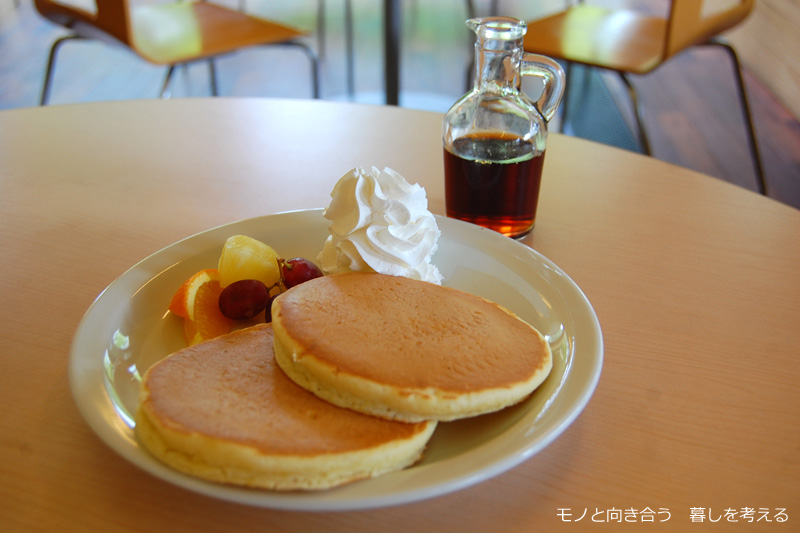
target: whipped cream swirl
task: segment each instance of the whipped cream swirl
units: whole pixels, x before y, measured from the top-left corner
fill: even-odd
[[[440,234],[435,218],[429,211],[425,189],[418,184],[411,185],[400,174],[389,168],[381,170],[373,167],[369,173],[360,167],[356,167],[343,176],[336,184],[331,194],[332,200],[322,214],[330,221],[329,236],[316,260],[325,275],[350,271],[371,271],[441,284],[442,276],[436,266],[430,261],[437,248]]]

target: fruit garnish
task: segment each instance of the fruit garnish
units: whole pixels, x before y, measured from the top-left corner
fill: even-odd
[[[323,275],[322,271],[312,261],[299,257],[286,260],[281,257],[267,244],[245,235],[235,235],[226,240],[219,259],[218,268],[201,270],[185,281],[172,298],[169,309],[174,314],[184,319],[184,335],[189,346],[231,332],[237,321],[252,320],[264,311],[264,320],[271,323],[271,303],[282,291]]]
[[[169,310],[176,315],[182,318],[194,320],[194,302],[199,288],[210,281],[215,281],[219,282],[220,278],[219,273],[217,269],[206,269],[198,272],[185,281],[181,287],[176,292],[173,297],[169,306]]]
[[[230,332],[234,321],[224,316],[219,309],[219,298],[222,290],[217,269],[207,269],[199,272],[190,277],[178,290],[173,297],[169,307],[170,311],[184,319],[184,333],[187,343],[191,345]]]
[[[323,276],[322,271],[312,262],[304,258],[297,257],[289,260],[279,259],[278,262],[281,268],[281,275],[284,286],[288,289],[310,280]]]
[[[269,290],[265,284],[258,280],[250,279],[234,281],[223,289],[219,298],[219,308],[223,315],[234,320],[247,320],[253,318],[265,309],[270,299]]]
[[[277,286],[281,278],[281,274],[278,265],[278,254],[267,244],[245,235],[235,235],[226,240],[221,253],[218,266],[221,286],[224,288],[236,281],[250,279],[258,280],[268,287]]]
[[[194,301],[192,320],[187,320],[184,329],[188,345],[192,345],[230,332],[234,324],[233,320],[223,315],[219,308],[219,300],[222,289],[218,280],[211,280],[198,288]]]

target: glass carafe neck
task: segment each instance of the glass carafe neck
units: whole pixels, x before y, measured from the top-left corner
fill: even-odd
[[[504,93],[519,92],[521,86],[520,65],[522,54],[521,50],[506,52],[492,51],[480,48],[476,44],[476,72],[474,89],[479,92]]]
[[[525,23],[516,19],[504,17],[491,17],[478,19],[470,19],[466,24],[476,33],[475,54],[475,90],[481,92],[495,92],[506,93],[519,91],[521,83],[520,63],[523,57],[522,40],[526,30]]]

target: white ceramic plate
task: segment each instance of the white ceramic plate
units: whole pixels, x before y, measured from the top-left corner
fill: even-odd
[[[319,209],[259,217],[212,229],[176,243],[143,260],[113,282],[93,303],[79,326],[71,348],[70,378],[73,395],[85,420],[104,442],[132,463],[158,477],[185,488],[222,499],[264,507],[298,510],[354,510],[401,504],[437,496],[475,484],[510,469],[543,449],[568,427],[586,405],[598,381],[602,364],[602,337],[597,317],[583,293],[561,269],[532,249],[492,231],[448,218],[437,217],[442,235],[434,260],[448,285],[491,299],[509,308],[545,334],[554,352],[554,368],[546,381],[527,401],[497,413],[439,425],[421,462],[411,468],[323,492],[285,493],[246,489],[203,481],[183,474],[162,464],[141,447],[135,436],[133,416],[136,409],[140,377],[155,362],[184,346],[181,320],[166,312],[172,294],[189,276],[204,268],[215,267],[223,243],[230,235],[245,234],[268,243],[284,257],[304,256],[314,260],[327,235],[327,223]]]

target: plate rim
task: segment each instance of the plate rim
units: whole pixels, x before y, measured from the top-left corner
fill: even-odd
[[[247,218],[219,225],[196,233],[174,242],[145,257],[126,270],[105,287],[92,302],[81,318],[71,343],[68,374],[71,393],[82,417],[96,435],[116,453],[139,468],[160,479],[194,492],[219,499],[264,508],[301,511],[341,511],[362,510],[406,504],[448,494],[468,487],[501,474],[529,459],[551,444],[579,417],[592,397],[601,376],[604,356],[603,335],[597,315],[582,289],[555,263],[533,248],[495,232],[463,221],[435,215],[440,226],[452,226],[485,238],[494,239],[520,247],[519,251],[556,273],[582,305],[593,335],[586,343],[595,348],[594,357],[580,363],[587,366],[584,387],[572,400],[566,416],[560,417],[553,428],[516,453],[508,454],[486,466],[455,477],[447,482],[423,486],[415,489],[386,495],[375,495],[366,499],[342,500],[325,497],[334,491],[303,493],[285,493],[244,488],[205,481],[174,470],[162,463],[154,464],[155,459],[142,449],[134,437],[124,435],[125,430],[132,431],[118,415],[117,420],[101,412],[102,407],[117,414],[102,382],[103,377],[100,369],[99,395],[97,390],[87,392],[83,391],[82,358],[79,350],[91,319],[110,292],[146,264],[187,242],[228,227],[234,227],[287,216],[310,216],[315,213],[321,213],[322,208],[287,211]],[[121,449],[120,438],[139,451],[131,454],[128,449]],[[149,460],[142,461],[142,455],[149,455]]]

